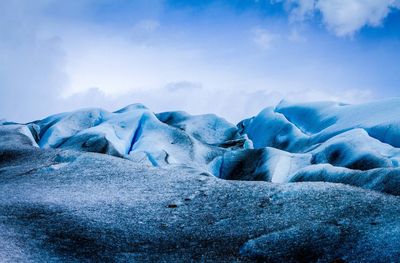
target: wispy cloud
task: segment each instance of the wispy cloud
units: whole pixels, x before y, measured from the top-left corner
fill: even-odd
[[[0,117],[18,121],[29,121],[59,111],[72,110],[78,107],[103,107],[112,110],[134,102],[141,102],[155,111],[180,109],[195,113],[215,112],[233,121],[256,113],[264,107],[274,104],[284,98],[291,100],[339,100],[347,102],[354,102],[398,94],[399,72],[397,65],[400,58],[397,45],[379,41],[379,48],[371,48],[375,42],[349,41],[316,31],[306,23],[287,24],[286,11],[277,17],[265,15],[250,9],[240,10],[229,8],[230,0],[224,4],[189,8],[171,7],[158,0],[140,1],[67,1],[37,0],[0,1]],[[312,9],[305,3],[303,9],[297,11],[298,15],[307,18],[307,12],[321,12],[322,6],[313,1]],[[294,0],[288,4],[289,11]]]
[[[68,85],[68,80],[64,70],[65,62],[65,53],[62,47],[62,39],[56,36],[45,36],[41,35],[40,28],[44,21],[40,15],[42,5],[31,2],[15,1],[0,1],[0,112],[3,117],[12,118],[16,120],[25,120],[28,115],[32,117],[47,114],[51,108],[55,107],[54,100],[50,99],[58,96],[62,89]]]
[[[197,90],[201,90],[203,87],[201,83],[195,83],[188,81],[178,81],[180,82],[176,82],[168,83],[165,87],[166,89],[172,92],[180,91],[183,90],[190,91]]]
[[[356,103],[371,100],[373,96],[369,90],[348,90],[344,92],[337,90],[326,91],[318,89],[295,89],[277,90],[273,89],[247,90],[232,90],[204,89],[197,83],[191,83],[187,81],[183,81],[174,84],[172,83],[161,88],[145,91],[133,91],[127,92],[119,96],[107,95],[99,89],[93,88],[73,95],[63,100],[68,107],[64,110],[72,110],[82,107],[102,107],[112,111],[120,108],[132,103],[142,103],[154,111],[158,112],[176,110],[184,110],[194,114],[214,113],[224,117],[228,120],[234,123],[257,114],[260,110],[266,107],[275,105],[284,98],[285,99],[294,102],[302,102],[324,100],[341,101],[349,103]]]
[[[376,27],[381,25],[383,21],[392,10],[400,7],[400,1],[396,0],[282,0],[285,4],[290,13],[291,20],[296,22],[306,20],[318,13],[322,14],[322,19],[327,28],[333,32],[338,36],[350,36],[365,26],[369,26]]]
[[[262,49],[267,49],[271,48],[276,41],[279,40],[280,36],[281,35],[277,34],[271,32],[265,28],[259,27],[259,26],[252,29],[253,39],[254,43]]]

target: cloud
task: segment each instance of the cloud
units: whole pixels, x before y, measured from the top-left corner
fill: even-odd
[[[63,99],[58,102],[68,106],[64,110],[73,110],[84,107],[100,107],[110,111],[114,111],[132,103],[141,103],[148,107],[154,112],[158,112],[178,110],[184,110],[192,114],[214,113],[225,118],[232,123],[236,123],[243,119],[258,114],[264,107],[274,106],[283,99],[295,102],[303,102],[325,100],[336,101],[350,103],[357,103],[371,100],[373,94],[368,90],[348,90],[343,92],[339,90],[325,91],[317,89],[289,89],[285,90],[263,89],[253,91],[249,90],[229,90],[207,89],[201,88],[198,83],[192,83],[188,81],[180,81],[175,84],[171,83],[164,87],[147,91],[132,91],[116,96],[106,94],[97,88],[92,88]]]
[[[316,13],[320,13],[322,16],[322,20],[326,27],[338,36],[350,36],[362,28],[366,26],[376,27],[381,25],[383,21],[392,10],[400,7],[400,1],[396,0],[284,0],[286,6],[289,10],[291,18],[291,21],[302,21],[311,17]]]
[[[395,2],[392,0],[351,0],[353,1],[345,0],[326,0],[322,1],[320,0],[317,7],[322,13],[324,18],[323,19],[325,24],[339,36],[351,35],[351,34],[365,26],[371,26],[375,27],[380,25],[385,17],[386,17],[394,6]]]
[[[293,21],[302,21],[306,19],[307,18],[312,16],[315,9],[316,1],[319,1],[317,0],[278,0],[277,2],[281,1],[285,1],[286,8],[290,10],[290,20]]]
[[[190,91],[201,89],[203,88],[201,83],[195,83],[188,81],[178,81],[180,82],[176,82],[168,83],[165,87],[166,89],[172,92],[183,90]]]
[[[16,121],[28,121],[57,112],[72,110],[83,107],[99,107],[114,110],[135,102],[142,102],[154,111],[183,110],[196,114],[213,112],[234,121],[255,114],[264,107],[275,104],[284,98],[290,100],[339,100],[347,102],[357,102],[373,96],[359,91],[371,90],[382,97],[389,91],[381,84],[396,85],[399,75],[396,67],[399,55],[385,46],[381,49],[355,49],[352,42],[339,46],[331,39],[316,38],[301,29],[307,24],[299,24],[294,27],[283,26],[271,18],[263,21],[225,9],[220,11],[221,17],[204,9],[194,20],[192,11],[188,12],[186,17],[173,11],[159,9],[156,13],[133,9],[102,7],[102,14],[98,15],[99,8],[95,8],[98,1],[88,0],[80,2],[46,0],[30,1],[0,1],[0,117]],[[306,8],[297,12],[307,18]],[[393,93],[398,94],[398,89],[393,88]],[[131,12],[140,12],[130,17]],[[116,4],[127,3],[117,0]]]
[[[63,68],[65,64],[65,54],[62,48],[62,39],[56,36],[45,36],[41,35],[40,28],[42,21],[40,16],[42,0],[33,5],[33,2],[15,1],[0,1],[0,8],[0,112],[3,117],[18,121],[25,121],[42,116],[47,113],[51,109],[55,109],[57,106],[52,98],[57,97],[64,86],[67,85],[68,80]]]
[[[267,49],[271,48],[274,42],[280,38],[280,36],[271,32],[264,28],[260,27],[254,27],[252,31],[254,43],[262,49]]]

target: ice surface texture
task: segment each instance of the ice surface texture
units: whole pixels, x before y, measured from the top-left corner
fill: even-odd
[[[285,165],[278,167],[276,179],[270,176],[271,180],[276,182],[289,181],[321,181],[343,183],[354,185],[398,195],[400,194],[399,186],[400,176],[399,164],[400,156],[400,99],[397,98],[358,105],[348,105],[339,103],[325,102],[301,104],[291,104],[287,102],[282,102],[274,108],[267,108],[254,117],[243,121],[238,124],[241,134],[246,134],[256,149],[266,149],[270,147],[284,151],[276,153]],[[288,151],[292,157],[288,159]]]
[[[283,102],[275,108],[267,108],[255,117],[242,121],[236,126],[214,115],[192,116],[183,112],[171,112],[155,114],[141,104],[134,104],[115,112],[98,109],[88,109],[59,114],[26,125],[3,121],[0,129],[0,262],[397,262],[400,257],[400,196],[399,163],[399,133],[400,99],[385,101],[353,106],[333,103],[291,104]]]
[[[138,150],[134,147],[154,124],[164,128],[147,110],[133,108],[132,112],[144,112],[125,125],[135,128],[130,132],[121,132],[115,143],[108,139],[117,137],[108,118],[105,122],[106,132],[93,138],[106,138],[110,146],[103,147],[115,151],[128,150],[127,158],[119,158],[107,154],[89,153],[84,149],[97,150],[95,146],[83,147],[66,143],[70,140],[84,144],[90,137],[86,137],[93,128],[84,128],[83,132],[77,130],[91,125],[100,115],[85,114],[89,119],[85,124],[72,122],[76,117],[49,118],[46,123],[63,119],[68,129],[58,131],[65,139],[55,148],[38,148],[26,125],[0,125],[0,262],[7,262],[381,262],[397,262],[400,257],[400,197],[341,184],[314,182],[275,184],[277,183],[223,180],[190,166],[174,164],[160,166],[164,161],[153,154],[157,167],[130,160],[130,152]],[[291,153],[273,148],[247,149],[233,150],[244,143],[234,143],[240,135],[231,132],[233,125],[214,126],[210,119],[199,117],[211,124],[203,132],[218,128],[230,143],[231,151],[213,136],[183,134],[197,143],[203,141],[204,149],[221,149],[225,152],[220,177],[235,179],[239,178],[268,180],[272,177],[287,182],[285,175],[310,162],[312,154]],[[377,184],[385,174],[376,169],[367,172],[338,167],[328,164],[309,165],[310,171],[303,170],[294,177],[301,178],[305,173],[313,181],[324,175],[356,182],[364,187],[371,176]],[[169,132],[171,128],[166,125],[165,129],[151,134],[164,144],[169,137],[160,131]],[[165,145],[153,140],[153,145],[146,144],[151,155]],[[180,150],[185,158],[191,158],[190,149],[185,138],[182,143],[188,151]],[[45,140],[56,143],[59,139],[48,136]],[[119,138],[128,138],[126,146],[115,144],[125,140]],[[174,125],[182,125],[185,121],[173,121]],[[130,151],[130,138],[135,142]],[[34,130],[41,136],[37,126]],[[61,126],[54,126],[54,132]],[[135,132],[139,126],[142,132]]]
[[[36,143],[42,148],[53,148],[103,153],[123,158],[152,167],[174,165],[183,165],[224,179],[268,181],[279,183],[307,181],[319,181],[343,183],[380,191],[400,196],[398,184],[400,180],[400,99],[390,99],[358,105],[351,105],[329,102],[298,104],[283,102],[276,106],[264,109],[256,116],[242,121],[236,126],[213,114],[193,116],[183,112],[166,112],[156,114],[141,104],[133,104],[115,112],[110,112],[100,109],[86,109],[54,115],[44,119],[30,123],[21,128]]]

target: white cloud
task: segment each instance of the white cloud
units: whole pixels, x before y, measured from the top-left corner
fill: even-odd
[[[390,11],[390,8],[394,7],[394,0],[320,0],[318,3],[317,8],[322,12],[324,23],[339,36],[351,35],[351,34],[365,26],[379,26]]]
[[[400,7],[400,0],[284,0],[290,12],[292,22],[293,21],[303,21],[317,12],[321,13],[323,22],[329,30],[333,31],[338,36],[347,36],[352,35],[357,31],[366,26],[370,26],[375,27],[381,25],[383,21],[391,11],[392,9]]]
[[[180,81],[178,82],[173,82],[169,83],[164,87],[168,90],[172,92],[184,90],[191,91],[201,89],[203,88],[201,83],[195,83],[188,81]]]
[[[256,45],[263,49],[268,49],[272,47],[273,43],[274,42],[280,38],[281,37],[277,34],[272,33],[266,29],[261,27],[254,27],[252,31],[253,36],[253,40]]]
[[[290,11],[290,20],[293,21],[302,21],[313,14],[313,12],[315,9],[316,0],[285,0],[286,6]]]
[[[32,2],[16,1],[0,1],[0,113],[3,117],[17,121],[28,121],[28,117],[34,119],[48,113],[49,109],[53,109],[58,106],[54,102],[53,98],[57,97],[62,88],[67,85],[67,77],[64,71],[65,59],[65,54],[62,48],[62,39],[54,35],[45,37],[42,37],[40,33],[40,27],[43,21],[40,16],[41,9],[43,1]]]
[[[233,121],[255,114],[264,107],[275,104],[283,98],[291,100],[341,100],[348,102],[362,97],[358,92],[349,94],[345,90],[379,90],[382,81],[387,75],[391,82],[397,77],[383,72],[376,74],[375,60],[383,57],[372,49],[368,54],[341,49],[333,55],[329,51],[333,49],[324,42],[312,39],[302,46],[301,27],[288,36],[279,25],[270,22],[267,27],[256,27],[249,31],[255,21],[244,21],[242,28],[236,23],[219,24],[214,21],[190,24],[180,23],[171,25],[168,19],[144,14],[123,25],[101,21],[70,18],[67,14],[62,18],[52,13],[41,12],[31,0],[12,5],[18,1],[0,2],[0,117],[18,121],[28,121],[61,111],[71,110],[81,107],[102,107],[113,110],[135,102],[142,102],[155,111],[176,110],[185,110],[196,114],[214,112]],[[382,59],[381,64],[394,65],[395,59]],[[298,15],[306,17],[308,8],[306,4],[304,9],[299,9]],[[265,50],[271,48],[274,52],[260,52],[254,44]],[[71,7],[70,13],[78,13]],[[157,21],[167,22],[160,25]],[[63,4],[69,6],[70,1]]]
[[[93,88],[73,95],[60,102],[69,107],[63,110],[72,110],[84,107],[101,107],[110,111],[114,111],[127,105],[133,103],[141,103],[148,107],[155,112],[179,110],[185,110],[192,114],[214,113],[225,118],[232,123],[236,123],[245,118],[251,117],[259,112],[265,107],[274,106],[283,99],[293,102],[303,102],[324,100],[337,101],[349,103],[358,103],[370,100],[372,99],[372,94],[369,90],[326,91],[315,89],[295,89],[297,88],[282,90],[271,89],[249,90],[229,90],[207,89],[203,88],[197,83],[192,83],[188,81],[182,81],[175,83],[171,83],[162,88],[145,91],[130,91],[118,96],[107,95],[99,89]],[[175,86],[179,87],[177,89],[173,88]]]

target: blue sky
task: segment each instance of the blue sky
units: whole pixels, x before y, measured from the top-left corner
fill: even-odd
[[[255,114],[263,108],[277,103],[281,100],[299,101],[331,100],[355,103],[400,95],[400,51],[400,0],[219,0],[214,1],[154,0],[133,1],[123,0],[92,0],[70,1],[41,0],[33,1],[14,0],[0,2],[0,117],[18,121],[27,121],[43,117],[52,113],[84,107],[102,107],[112,111],[131,103],[141,102],[155,111],[184,110],[196,114],[214,112],[234,122]]]

